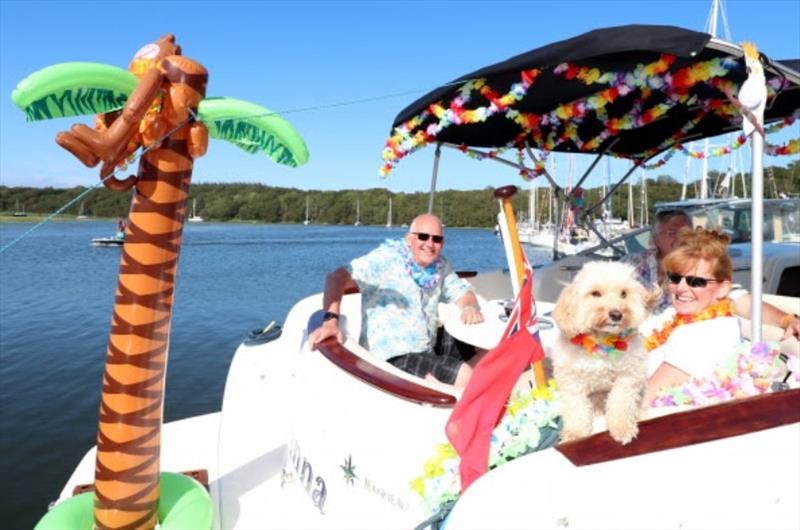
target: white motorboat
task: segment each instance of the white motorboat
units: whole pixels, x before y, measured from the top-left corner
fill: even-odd
[[[413,377],[376,358],[359,346],[360,295],[350,292],[343,299],[341,321],[346,337],[343,345],[330,338],[317,352],[308,350],[307,335],[321,323],[321,294],[306,297],[291,309],[283,325],[255,332],[239,347],[230,366],[221,412],[166,424],[162,432],[161,468],[205,477],[214,503],[214,528],[413,528],[430,514],[410,485],[437,443],[444,442],[443,427],[459,395],[452,387]],[[792,388],[702,408],[677,411],[641,422],[639,438],[627,446],[619,446],[602,430],[587,438],[529,454],[487,473],[455,504],[446,528],[519,528],[523,527],[618,528],[748,527],[791,528],[800,527],[800,388]],[[740,128],[739,114],[727,106],[725,94],[699,77],[680,94],[671,92],[672,82],[713,62],[717,71],[713,79],[739,87],[745,78],[741,47],[691,31],[665,26],[628,26],[599,30],[532,51],[443,86],[408,106],[393,123],[398,128],[416,116],[426,132],[435,115],[423,113],[434,103],[467,93],[473,78],[480,77],[500,95],[513,89],[515,97],[503,101],[517,113],[549,114],[553,122],[521,129],[499,114],[481,122],[440,128],[434,141],[483,147],[505,146],[523,132],[526,148],[584,152],[628,158],[640,164],[686,141]],[[632,96],[599,113],[586,112],[574,136],[553,144],[555,132],[563,129],[556,110],[564,103],[564,93],[584,104],[607,86],[592,86],[579,75],[591,67],[614,73],[606,79]],[[800,73],[777,63],[767,62],[768,80],[784,79],[788,87],[771,93],[764,122],[774,123],[791,116],[800,105]],[[488,325],[502,327],[492,299],[507,298],[512,290],[507,274],[497,273],[469,277],[484,300]],[[602,116],[640,114],[643,108],[661,108],[660,120],[636,122],[607,136]],[[59,500],[69,498],[77,486],[91,483],[95,467],[94,452],[90,449],[66,483]],[[542,329],[541,338],[546,350],[552,342],[553,330]],[[474,105],[486,112],[490,103],[473,93]],[[784,263],[784,269],[763,271],[779,278],[795,265]],[[410,152],[423,146],[398,142],[394,147]],[[773,300],[795,308],[797,297]],[[643,97],[642,85],[648,94],[660,93],[656,102]],[[566,68],[578,73],[568,79],[559,74]],[[554,300],[536,291],[539,300]],[[548,80],[537,86],[536,77]]]
[[[93,238],[90,243],[92,246],[107,247],[120,247],[124,244],[125,240],[125,234],[123,231],[119,231],[113,236],[109,237],[105,237]]]

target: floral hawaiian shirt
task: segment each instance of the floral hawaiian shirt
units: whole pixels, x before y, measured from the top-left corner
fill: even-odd
[[[386,359],[409,353],[431,351],[435,345],[438,323],[438,302],[454,302],[461,298],[470,288],[468,283],[457,275],[444,257],[440,257],[439,280],[432,288],[422,288],[412,278],[406,266],[406,259],[398,249],[398,241],[388,241],[367,254],[352,261],[346,268],[360,289],[362,300],[362,327],[359,341],[361,345],[380,358]],[[401,239],[400,245],[407,245]]]

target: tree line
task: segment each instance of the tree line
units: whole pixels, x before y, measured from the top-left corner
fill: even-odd
[[[392,201],[392,224],[399,225],[406,223],[428,208],[429,192],[395,193],[383,188],[332,191],[308,190],[243,183],[203,183],[191,185],[187,209],[196,201],[196,213],[209,221],[226,222],[301,223],[305,220],[307,203],[309,221],[316,224],[354,224],[359,210],[361,223],[367,225],[387,224],[390,197]],[[491,227],[495,225],[498,206],[491,187],[478,190],[440,190],[436,194],[432,210],[449,226],[468,227]],[[30,214],[50,214],[85,191],[85,187],[64,188],[0,187],[0,212],[10,215],[21,209]],[[129,210],[132,192],[118,193],[100,187],[73,205],[61,217],[75,217],[82,207],[84,215],[103,218],[126,217]],[[764,196],[770,199],[776,191],[791,196],[800,196],[800,160],[783,167],[765,168]],[[669,175],[661,175],[646,182],[647,216],[651,219],[657,202],[679,200],[682,184]],[[612,216],[624,219],[628,217],[628,185],[623,183],[612,196]],[[514,210],[527,216],[528,202],[527,184],[517,182],[519,191],[512,199]],[[546,188],[538,188],[536,209],[538,220],[546,222],[548,214],[548,200]],[[595,205],[601,198],[601,187],[584,189],[584,206]],[[636,222],[642,217],[640,209],[642,188],[637,179],[633,187]],[[699,180],[687,185],[687,198],[697,197],[699,193]],[[722,180],[722,175],[712,171],[709,175],[709,191]],[[737,195],[741,196],[741,180],[737,179]],[[744,178],[749,187],[749,175]]]

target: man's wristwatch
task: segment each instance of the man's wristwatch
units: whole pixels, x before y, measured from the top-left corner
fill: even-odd
[[[323,314],[322,321],[325,322],[329,320],[335,319],[339,320],[339,314],[332,312],[328,311]]]

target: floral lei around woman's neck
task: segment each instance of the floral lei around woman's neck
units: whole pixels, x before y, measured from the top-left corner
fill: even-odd
[[[676,314],[672,319],[665,323],[662,329],[655,331],[645,339],[645,347],[647,351],[651,351],[665,343],[677,326],[695,322],[713,319],[719,317],[733,316],[732,303],[729,298],[726,298],[693,315]]]
[[[570,339],[571,343],[581,346],[591,357],[603,359],[615,360],[620,353],[626,351],[630,342],[636,334],[636,329],[628,329],[619,334],[606,334],[596,335],[585,333],[581,333]]]
[[[440,255],[430,266],[423,268],[414,261],[410,248],[404,239],[387,239],[384,244],[389,248],[399,253],[403,259],[406,271],[415,283],[425,290],[432,290],[438,285],[441,279],[442,260]]]

